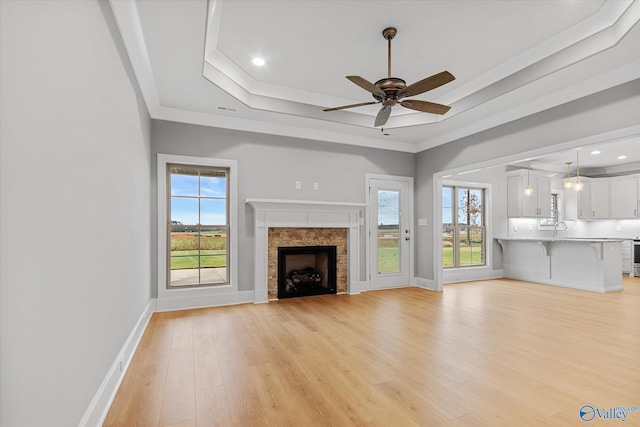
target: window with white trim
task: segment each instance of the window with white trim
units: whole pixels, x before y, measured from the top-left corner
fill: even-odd
[[[484,204],[485,194],[484,188],[474,188],[463,186],[442,186],[442,259],[444,268],[451,268],[471,266],[481,266],[486,265],[486,234]]]
[[[168,196],[167,211],[167,288],[177,288],[199,286],[226,285],[229,281],[230,254],[229,249],[230,234],[229,217],[229,168],[175,164],[167,164],[167,192]]]

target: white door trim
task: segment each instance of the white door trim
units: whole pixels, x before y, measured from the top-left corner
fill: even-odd
[[[371,266],[370,259],[370,249],[372,226],[370,222],[370,194],[369,189],[371,180],[383,180],[404,182],[408,183],[409,191],[408,197],[409,213],[409,223],[411,239],[409,243],[409,284],[413,286],[415,282],[414,255],[415,254],[414,243],[415,230],[414,217],[414,178],[412,177],[389,175],[365,173],[365,199],[366,203],[365,214],[366,221],[365,240],[365,272],[366,290],[370,289]]]

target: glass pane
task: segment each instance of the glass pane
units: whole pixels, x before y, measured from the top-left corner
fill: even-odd
[[[187,175],[172,173],[171,176],[171,180],[170,184],[171,188],[171,196],[192,196],[196,197],[199,195],[198,190],[198,175]]]
[[[443,267],[453,267],[455,262],[454,259],[454,252],[453,248],[454,238],[454,226],[443,226],[442,235],[442,251]]]
[[[482,190],[474,189],[458,189],[457,201],[458,203],[458,216],[457,220],[459,225],[482,225],[483,221],[482,202]]]
[[[460,227],[459,244],[460,266],[479,265],[484,265],[484,227]]]
[[[181,256],[189,256],[193,255],[197,257],[199,246],[198,228],[194,226],[171,225],[170,239],[171,257]]]
[[[200,235],[201,255],[222,255],[226,256],[227,245],[226,232],[226,227],[202,227]]]
[[[400,192],[392,190],[378,190],[378,272],[379,274],[400,272],[399,219],[399,204]]]
[[[182,224],[199,224],[198,205],[198,198],[171,197],[171,224],[179,225]]]
[[[200,275],[201,283],[224,283],[227,281],[226,256],[205,256],[200,259],[201,264]]]
[[[442,192],[442,221],[443,225],[453,225],[453,187],[443,187]]]
[[[191,269],[174,269],[170,270],[170,286],[190,286],[199,284],[199,269],[195,268]]]
[[[201,176],[200,181],[200,196],[207,197],[213,197],[226,198],[227,193],[226,184],[226,177]]]
[[[202,198],[200,206],[201,211],[200,214],[200,218],[201,224],[214,225],[223,225],[227,224],[226,205],[226,199],[208,199]]]

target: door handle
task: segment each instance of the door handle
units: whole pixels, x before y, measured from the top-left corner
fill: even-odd
[[[410,239],[410,237],[405,237],[405,241],[409,241]]]

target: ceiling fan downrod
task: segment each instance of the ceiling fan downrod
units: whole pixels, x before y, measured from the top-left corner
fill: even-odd
[[[394,27],[389,27],[385,29],[384,29],[382,33],[384,38],[389,41],[388,42],[388,76],[390,79],[391,75],[391,41],[395,36],[397,33],[397,29]]]

